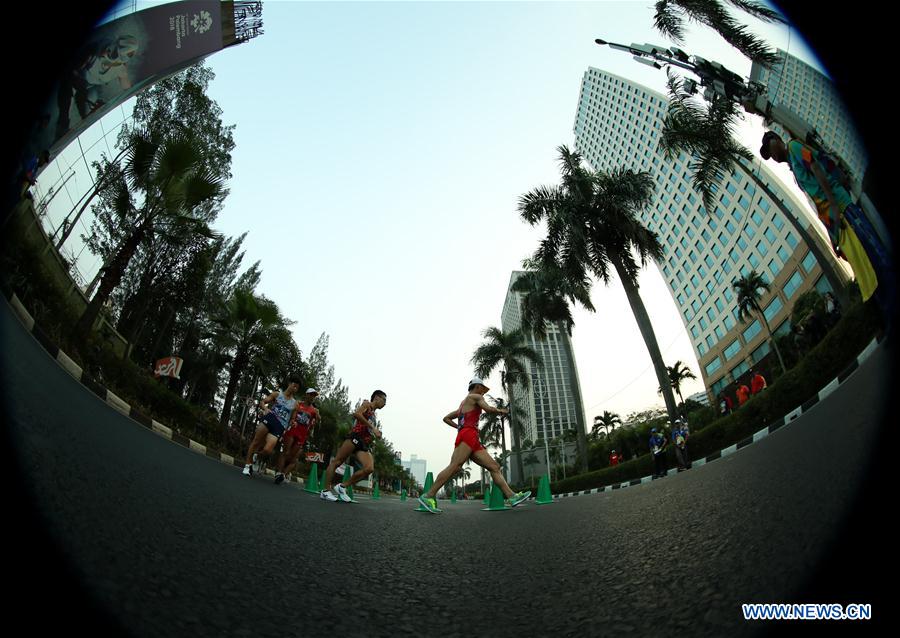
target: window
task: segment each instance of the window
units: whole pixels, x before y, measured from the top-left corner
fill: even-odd
[[[721,368],[721,360],[717,357],[710,362],[710,363],[705,366],[706,375],[709,376]]]
[[[773,225],[774,225],[776,229],[780,231],[784,226],[784,222],[779,215],[776,214],[773,218]]]
[[[799,273],[800,272],[795,271],[783,288],[786,297],[790,299],[800,286],[802,282],[802,278]]]
[[[699,300],[695,300],[691,302],[691,307],[695,313],[699,312],[700,304]]]
[[[761,360],[765,355],[769,353],[770,347],[768,340],[766,340],[757,348],[751,353],[751,358],[754,364]]]
[[[758,228],[763,222],[763,218],[759,211],[755,210],[751,215],[751,219]]]
[[[783,303],[780,297],[776,296],[768,306],[764,310],[764,314],[766,321],[771,322],[773,318],[783,307]]]
[[[715,342],[712,337],[713,336],[708,336],[704,339],[706,344],[709,348],[713,348],[715,344]]]
[[[697,262],[697,258],[695,253],[693,252],[695,251],[690,251],[688,256],[692,263],[694,264]]]
[[[743,362],[731,370],[731,375],[736,379],[749,369],[749,364]]]
[[[705,258],[704,257],[704,261],[709,268],[713,268],[714,266],[715,261],[711,255],[707,254]]]
[[[711,241],[711,235],[707,229],[704,229],[701,233],[701,237],[702,237],[704,241],[709,242]]]
[[[726,316],[723,322],[725,326],[726,330],[730,330],[734,327],[735,323],[735,322],[734,318],[730,315],[726,315]]]
[[[741,345],[739,340],[735,339],[724,351],[724,356],[726,361],[731,359],[741,350]]]
[[[733,183],[729,182],[726,186],[726,190],[729,194],[734,195],[736,194],[736,189]]]
[[[749,327],[744,330],[742,334],[745,342],[749,344],[752,339],[761,332],[761,326],[759,320],[754,320]]]
[[[701,304],[704,304],[708,298],[708,293],[704,290],[700,290],[699,293],[699,297]]]
[[[745,229],[745,235],[750,239],[754,238],[756,233],[752,226],[746,224]]]
[[[702,343],[697,344],[698,353],[702,356],[705,355],[708,350],[704,343],[700,342]]]
[[[725,337],[725,332],[722,327],[721,325],[716,325],[714,329],[715,335],[716,333],[717,338],[721,339]]]
[[[758,268],[760,263],[759,259],[755,254],[751,252],[749,255],[748,260],[750,264],[753,269],[757,269]]]
[[[696,274],[691,276],[690,281],[693,287],[695,288],[699,286],[699,280]]]
[[[786,238],[787,243],[792,247],[790,248],[795,249],[798,243],[796,239],[790,231],[786,237]]]
[[[733,224],[731,220],[728,220],[725,225],[726,230],[728,231],[729,235],[733,235],[736,229],[735,225]]]
[[[706,317],[700,316],[699,323],[701,330],[705,330],[704,331],[708,328],[708,324],[705,318]]]
[[[783,246],[778,248],[777,254],[782,263],[782,265],[786,265],[789,257],[787,250]]]
[[[833,292],[832,286],[829,282],[826,277],[823,276],[816,282],[815,287],[818,292],[823,295],[828,292]]]
[[[802,262],[802,266],[804,270],[809,274],[817,263],[814,255],[809,251]]]
[[[737,240],[737,245],[740,249],[742,251],[746,250],[747,246],[747,243],[744,238],[739,236]]]
[[[768,240],[769,244],[774,244],[776,240],[776,236],[775,233],[770,229],[772,228],[767,228],[763,233],[766,239]]]
[[[711,249],[713,253],[716,257],[720,257],[722,253],[722,251],[719,245],[717,244],[712,244]]]
[[[749,209],[750,202],[749,201],[746,197],[742,196],[738,199],[738,203],[745,211]]]
[[[695,339],[699,337],[700,332],[697,326],[693,325],[690,329],[692,335]]]
[[[768,248],[766,244],[763,240],[759,240],[756,244],[756,250],[763,256],[767,256]]]
[[[685,294],[679,293],[677,296],[677,300],[680,306],[684,306],[686,299],[684,295]]]
[[[739,261],[740,255],[737,249],[732,249],[732,250],[729,254],[729,256],[732,262],[736,264]]]
[[[719,312],[723,312],[724,310],[724,304],[721,298],[717,298],[714,303],[715,307],[717,308]]]

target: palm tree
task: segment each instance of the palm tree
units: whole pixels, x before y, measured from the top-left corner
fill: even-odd
[[[539,368],[543,365],[538,353],[525,344],[525,334],[521,329],[506,333],[495,327],[489,327],[482,335],[487,340],[475,350],[470,362],[475,366],[476,374],[483,379],[489,376],[497,367],[502,365],[501,385],[511,407],[513,403],[513,388],[520,382],[527,392],[528,386],[527,381],[529,377],[526,367],[526,361]],[[510,428],[513,437],[514,449],[520,450],[520,440],[521,428],[518,422],[511,411]],[[519,477],[524,476],[524,469],[520,453],[516,458]]]
[[[157,235],[164,235],[177,243],[179,237],[194,234],[215,237],[202,218],[195,216],[200,206],[214,198],[222,191],[222,180],[210,171],[202,168],[203,156],[200,149],[188,133],[178,131],[160,143],[152,141],[149,132],[139,130],[134,132],[128,145],[124,171],[113,183],[115,216],[129,229],[122,243],[104,267],[97,291],[73,329],[75,335],[81,338],[88,336],[101,309],[120,282],[139,245]]]
[[[505,414],[484,413],[481,417],[481,427],[480,434],[481,440],[486,447],[500,447],[502,452],[501,457],[504,462],[500,465],[505,468],[505,460],[507,456],[505,429],[509,416]],[[489,398],[488,402],[493,404],[498,409],[509,409],[514,412],[513,417],[517,423],[522,423],[528,417],[520,405],[509,406],[501,396],[500,398]]]
[[[681,405],[684,406],[684,400],[681,393],[680,386],[683,381],[690,379],[696,379],[696,377],[687,365],[683,364],[679,359],[673,366],[667,367],[667,369],[671,385],[673,389],[679,397]]]
[[[779,56],[728,13],[720,0],[659,0],[656,4],[656,13],[654,19],[654,28],[680,45],[684,45],[684,22],[685,18],[712,28],[717,32],[729,43],[750,59],[770,68],[779,61]],[[757,18],[766,22],[785,22],[778,13],[751,0],[724,0],[730,4]]]
[[[770,328],[759,302],[761,298],[760,290],[768,292],[769,286],[754,269],[746,276],[733,282],[733,287],[737,295],[739,319],[743,321],[753,316],[753,311],[757,314],[764,324],[769,341],[775,350],[783,373],[786,370],[782,356],[777,344],[773,338]]]
[[[533,226],[546,219],[547,235],[528,264],[546,273],[560,273],[566,279],[589,290],[589,273],[609,285],[613,270],[618,275],[651,358],[670,416],[674,421],[676,408],[667,373],[652,325],[639,293],[637,278],[641,268],[651,259],[662,260],[663,250],[656,236],[638,221],[637,214],[653,202],[654,179],[648,173],[622,169],[609,173],[588,171],[581,166],[582,156],[562,145],[559,149],[562,180],[561,186],[541,187],[521,197],[518,209],[523,219]]]
[[[595,440],[598,437],[600,428],[604,428],[607,435],[616,427],[623,425],[619,415],[605,410],[601,416],[595,416],[594,421],[594,425],[592,431],[592,436]]]
[[[248,290],[237,289],[216,320],[216,340],[234,352],[229,367],[229,378],[220,420],[220,427],[223,432],[227,431],[233,398],[236,392],[239,379],[254,359],[263,351],[271,340],[272,329],[285,324],[276,305],[263,297],[258,297]]]
[[[739,116],[739,105],[716,94],[705,108],[699,105],[685,88],[681,79],[669,74],[669,108],[664,121],[659,147],[670,161],[682,152],[692,157],[691,165],[693,187],[701,196],[706,214],[715,209],[715,196],[726,173],[739,169],[774,203],[814,255],[830,285],[843,304],[847,301],[844,281],[834,260],[823,249],[820,240],[807,230],[807,225],[790,212],[783,202],[749,166],[755,156],[734,138],[736,120]]]

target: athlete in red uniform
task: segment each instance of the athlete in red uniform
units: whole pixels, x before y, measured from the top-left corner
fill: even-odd
[[[442,511],[437,508],[435,496],[442,486],[459,471],[463,464],[470,458],[490,472],[495,486],[500,488],[512,506],[516,506],[531,495],[530,491],[514,493],[502,475],[499,464],[491,457],[480,441],[478,431],[478,422],[482,411],[497,414],[508,414],[508,409],[498,409],[488,404],[483,395],[490,389],[477,377],[470,381],[468,394],[458,409],[444,417],[443,422],[459,430],[456,438],[454,451],[449,465],[438,475],[429,491],[418,498],[421,505],[431,512],[436,513]]]
[[[305,397],[297,403],[293,419],[283,437],[284,449],[278,460],[278,472],[275,477],[275,483],[279,484],[284,480],[285,476],[291,473],[296,466],[301,452],[311,429],[316,425],[319,419],[319,410],[312,404],[319,393],[314,388],[310,388],[305,392]]]
[[[376,426],[375,410],[385,407],[386,401],[386,395],[382,390],[377,390],[372,394],[371,401],[363,401],[354,415],[356,422],[348,436],[339,449],[337,454],[327,468],[324,488],[320,493],[320,497],[325,500],[334,501],[339,499],[348,502],[352,501],[346,489],[372,474],[374,470],[374,460],[369,448],[374,438],[381,438],[382,434]],[[343,463],[353,453],[363,467],[353,474],[349,480],[339,483],[331,492],[331,485],[336,468]]]

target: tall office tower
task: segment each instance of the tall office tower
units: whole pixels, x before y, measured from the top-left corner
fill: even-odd
[[[862,180],[869,162],[862,141],[855,128],[852,120],[831,80],[813,67],[782,50],[778,50],[781,61],[770,70],[754,62],[751,68],[750,80],[766,85],[769,100],[773,103],[787,107],[816,129],[826,146],[845,161],[857,180]],[[782,126],[772,123],[769,127],[787,140],[787,135]]]
[[[584,411],[571,339],[563,326],[557,323],[548,324],[546,337],[538,338],[530,334],[526,336],[526,344],[538,353],[542,362],[542,367],[534,366],[525,359],[524,363],[529,379],[527,390],[522,384],[514,384],[513,389],[513,401],[524,409],[528,419],[522,430],[522,440],[554,439],[570,429],[585,428]],[[511,275],[509,286],[502,313],[501,324],[504,332],[510,332],[521,327],[521,301],[524,294],[511,290],[514,283],[524,272],[514,271]],[[518,477],[513,473],[512,481],[517,483]],[[511,467],[515,470],[516,464],[512,462]]]
[[[424,486],[427,475],[426,460],[417,458],[417,455],[412,454],[409,460],[402,460],[401,464],[403,468],[407,469],[419,484]]]
[[[789,220],[789,215],[808,228],[818,223],[809,208],[781,185],[778,179],[762,162],[744,163],[723,179],[713,211],[705,211],[700,196],[692,190],[688,158],[683,154],[670,161],[657,149],[668,102],[664,96],[612,74],[591,67],[584,75],[574,127],[576,149],[595,170],[607,171],[620,167],[651,172],[656,182],[655,201],[640,220],[660,238],[665,258],[657,265],[671,292],[691,340],[706,388],[715,395],[769,353],[769,344],[759,319],[740,322],[732,282],[754,269],[767,279],[772,289],[760,300],[772,332],[780,335],[790,330],[790,312],[799,295],[814,286],[821,292],[832,289],[819,264]],[[834,257],[818,231],[811,234],[826,254]]]

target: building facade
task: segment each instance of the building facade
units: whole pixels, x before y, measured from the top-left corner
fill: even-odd
[[[420,485],[424,486],[427,475],[427,464],[426,460],[417,458],[417,455],[411,453],[410,460],[401,460],[402,467],[410,472],[410,473]]]
[[[609,171],[621,167],[650,172],[656,181],[655,201],[640,217],[646,227],[656,233],[664,249],[663,261],[656,264],[672,295],[692,343],[707,391],[713,396],[742,375],[769,352],[768,338],[759,320],[740,321],[732,282],[755,269],[772,287],[761,301],[767,321],[776,335],[790,331],[790,313],[799,295],[815,286],[821,292],[832,289],[821,268],[791,222],[792,218],[811,230],[815,222],[809,207],[781,185],[779,180],[762,162],[742,163],[721,184],[713,211],[706,211],[691,185],[690,159],[683,154],[668,161],[658,147],[668,100],[662,95],[615,75],[591,67],[584,75],[574,126],[576,148],[595,171]],[[818,231],[810,234],[827,256],[834,256]]]
[[[570,337],[562,325],[554,323],[547,326],[546,337],[539,338],[527,333],[525,344],[537,352],[542,362],[542,366],[534,366],[527,360],[523,362],[529,377],[528,387],[518,383],[513,386],[513,402],[524,409],[527,416],[526,423],[522,424],[522,442],[558,438],[566,431],[585,427],[584,412],[574,354]],[[512,290],[513,284],[524,272],[515,270],[511,275],[501,318],[503,332],[511,332],[521,327],[521,303],[523,294]],[[516,472],[516,462],[511,462],[512,482],[520,482]]]

